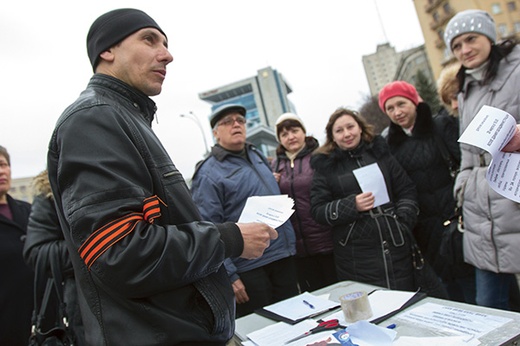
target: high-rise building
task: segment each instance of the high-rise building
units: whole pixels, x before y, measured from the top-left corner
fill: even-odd
[[[417,72],[420,70],[429,80],[434,81],[432,70],[429,64],[424,45],[400,52],[396,52],[395,48],[388,43],[377,45],[375,53],[368,55],[362,57],[365,72],[369,86],[371,95],[376,96],[384,85],[395,80],[404,80],[415,85]]]
[[[199,93],[199,98],[211,104],[211,112],[223,104],[235,103],[240,104],[246,108],[247,130],[247,140],[252,143],[264,153],[268,157],[273,156],[278,145],[273,127],[277,118],[282,114],[286,112],[295,112],[295,108],[286,95],[292,92],[292,89],[281,73],[271,67],[267,67],[257,71],[257,75],[252,77],[214,88],[204,92]]]
[[[426,78],[434,84],[435,84],[435,80],[433,74],[426,52],[424,44],[423,45],[401,52],[401,58],[397,67],[393,80],[404,80],[414,85],[418,85],[416,80],[418,71],[421,71]]]
[[[373,96],[377,95],[382,87],[393,80],[395,74],[401,57],[401,53],[396,52],[395,48],[388,43],[384,43],[377,46],[375,53],[362,56],[362,60],[371,95]]]
[[[425,41],[426,50],[434,76],[437,79],[443,67],[448,63],[454,59],[449,48],[445,46],[444,39],[444,30],[449,20],[458,12],[468,9],[480,9],[486,11],[494,18],[497,30],[498,40],[520,37],[520,1],[503,0],[414,0],[414,4]]]

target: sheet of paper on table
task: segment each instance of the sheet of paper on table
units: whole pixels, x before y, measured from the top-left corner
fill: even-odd
[[[431,327],[448,332],[453,335],[461,335],[466,336],[465,341],[468,342],[478,338],[498,328],[511,321],[513,319],[483,313],[466,310],[451,306],[446,306],[433,303],[425,303],[425,304],[412,308],[397,316],[398,319],[403,320],[428,327]]]
[[[339,306],[339,303],[314,295],[308,292],[305,292],[299,295],[265,307],[263,309],[293,321],[295,321],[312,316]]]
[[[291,325],[281,322],[251,333],[246,336],[256,345],[261,346],[277,346],[281,345],[294,346],[303,346],[318,342],[323,342],[327,341],[333,344],[337,344],[338,340],[333,334],[341,330],[326,331],[316,334],[312,334],[301,339],[286,343],[293,338],[306,332],[317,325],[317,322],[307,319],[295,325]],[[360,346],[390,346],[396,335],[396,331],[374,325],[366,321],[360,321],[351,325],[346,329],[350,335],[352,342]]]
[[[294,200],[286,195],[271,195],[267,196],[252,196],[248,198],[240,216],[238,221],[239,223],[258,222],[264,223],[274,228],[277,228],[287,221],[293,213]]]

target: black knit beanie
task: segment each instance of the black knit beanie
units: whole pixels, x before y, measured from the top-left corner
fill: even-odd
[[[105,13],[95,20],[90,28],[87,38],[87,49],[89,58],[94,71],[99,61],[99,55],[106,50],[120,42],[130,35],[143,28],[150,27],[158,29],[162,34],[166,36],[162,30],[154,20],[143,11],[129,8],[118,9]]]

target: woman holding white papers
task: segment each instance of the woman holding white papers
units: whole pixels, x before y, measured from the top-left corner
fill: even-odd
[[[312,179],[314,173],[310,165],[310,160],[312,153],[319,145],[317,140],[311,136],[307,136],[303,121],[294,113],[284,113],[276,120],[275,129],[279,143],[276,152],[277,156],[271,163],[274,175],[280,187],[281,192],[288,195],[294,199],[295,207],[291,220],[296,236],[296,252],[295,261],[297,269],[299,286],[301,292],[309,291],[310,292],[337,282],[333,252],[332,231],[331,227],[327,225],[320,225],[313,220],[310,210],[310,191]]]
[[[489,153],[477,147],[461,144],[462,159],[460,172],[455,185],[455,191],[459,204],[462,204],[465,227],[464,240],[464,260],[476,267],[477,304],[502,309],[511,309],[510,300],[512,295],[519,295],[514,273],[520,273],[520,205],[502,196],[493,190],[486,181],[486,171],[492,157]],[[460,90],[458,97],[460,120],[460,132],[464,131],[473,118],[484,105],[495,107],[506,111],[520,121],[520,48],[509,40],[497,44],[497,39],[495,22],[488,13],[480,10],[467,10],[459,13],[450,20],[445,31],[445,43],[462,65],[458,75]]]
[[[339,107],[330,117],[326,127],[326,142],[318,150],[310,162],[315,171],[311,192],[311,212],[317,222],[333,227],[334,252],[339,280],[351,280],[399,290],[414,290],[413,270],[410,238],[409,234],[416,222],[418,211],[416,191],[413,183],[392,155],[384,139],[374,135],[372,128],[356,112]],[[355,174],[358,168],[365,168],[364,174]],[[359,186],[372,186],[374,189],[364,190]],[[381,190],[382,194],[372,194],[376,190]]]

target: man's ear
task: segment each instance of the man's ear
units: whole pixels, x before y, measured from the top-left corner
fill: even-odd
[[[100,54],[100,58],[106,61],[112,62],[113,61],[115,56],[114,55],[112,51],[112,49],[109,49],[104,51]]]
[[[213,135],[217,143],[218,143],[219,139],[216,127],[215,129],[212,130]]]

